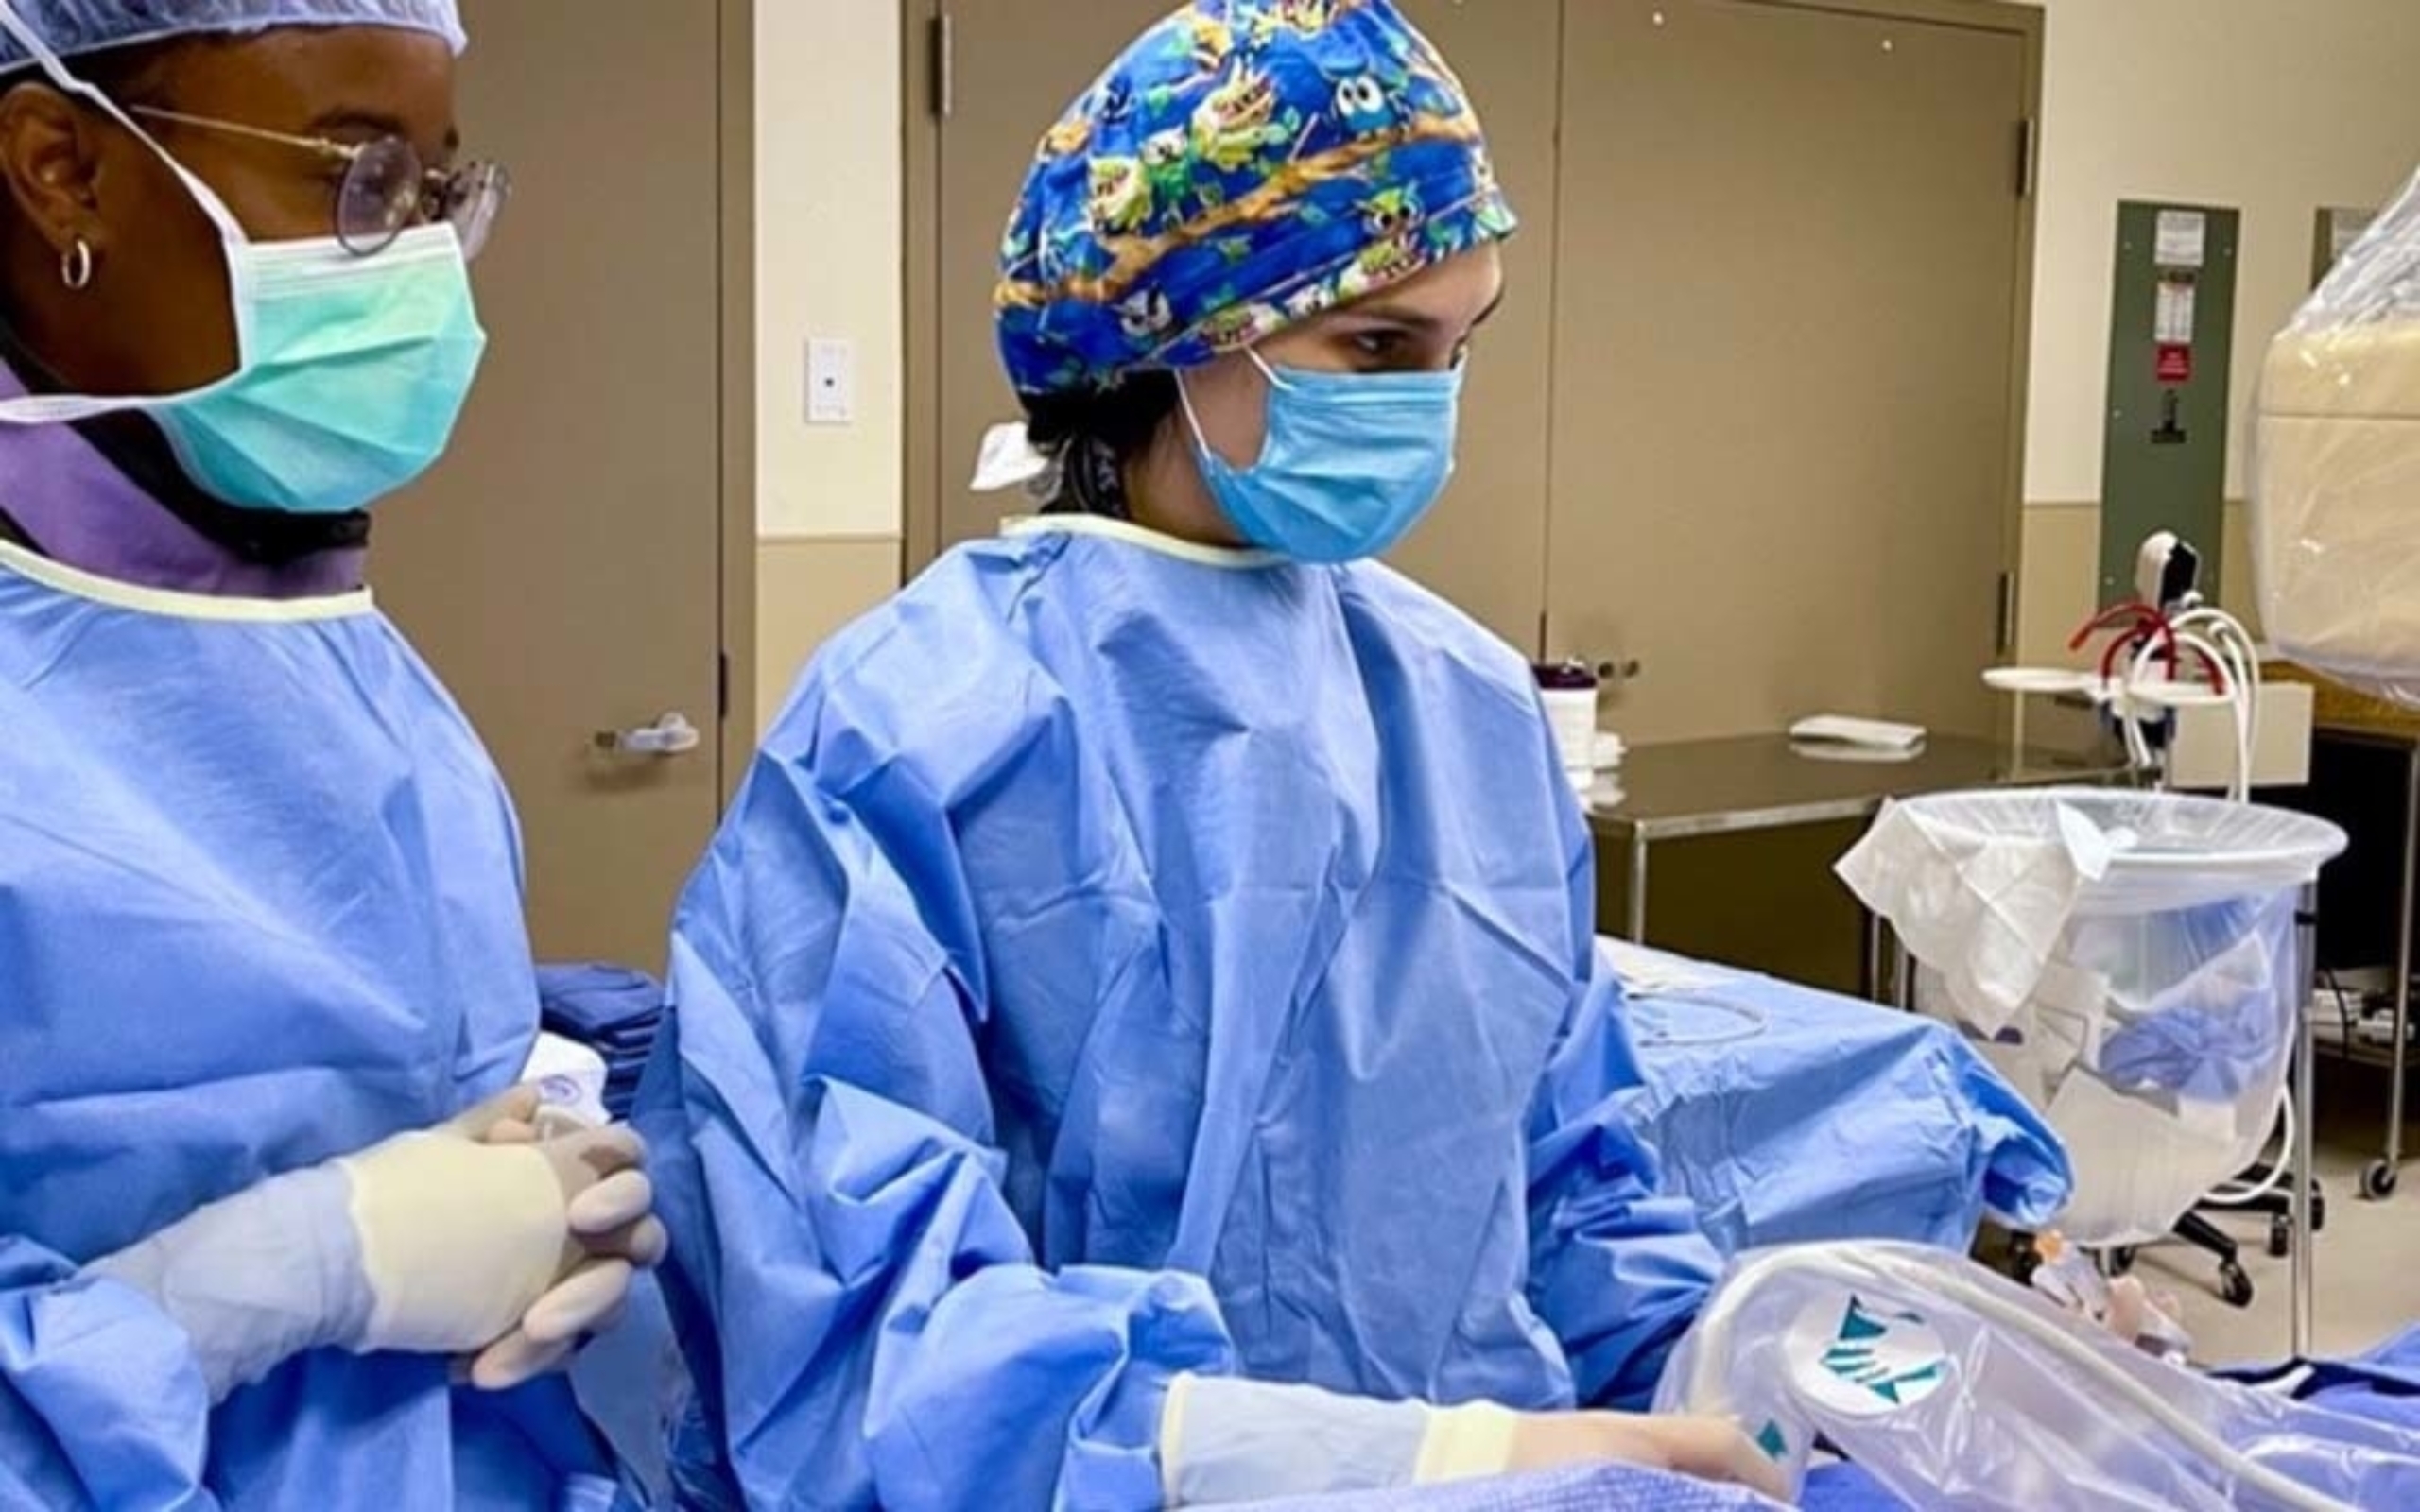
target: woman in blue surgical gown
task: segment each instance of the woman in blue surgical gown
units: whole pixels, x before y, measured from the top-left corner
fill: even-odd
[[[1520,657],[1374,558],[1410,529],[1447,482],[1465,349],[1502,290],[1497,244],[1514,229],[1461,86],[1388,0],[1199,0],[1140,38],[1048,133],[1007,237],[998,334],[1046,471],[1046,512],[945,558],[822,652],[777,725],[680,911],[675,942],[677,1040],[661,1044],[641,1106],[675,1246],[672,1291],[703,1404],[689,1470],[701,1502],[924,1512],[1205,1504],[1602,1458],[1770,1486],[1766,1465],[1729,1425],[1574,1410],[1639,1404],[1707,1285],[1716,1259],[1616,1109],[1635,1076],[1615,985],[1593,968],[1590,845]]]
[[[453,162],[454,0],[0,0],[0,1508],[380,1507],[385,1512],[604,1507],[625,1501],[614,1463],[551,1368],[662,1248],[629,1131],[541,1134],[534,1093],[510,1091],[535,1040],[536,998],[521,916],[515,827],[495,773],[452,704],[360,590],[367,508],[441,451],[481,352],[466,270],[503,197],[499,174]]]

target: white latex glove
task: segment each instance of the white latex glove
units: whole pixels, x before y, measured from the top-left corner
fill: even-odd
[[[641,1143],[627,1130],[598,1130],[533,1143],[538,1095],[520,1088],[432,1130],[401,1136],[355,1156],[260,1182],[88,1267],[90,1273],[141,1289],[186,1331],[214,1402],[268,1373],[288,1357],[317,1348],[451,1353],[479,1349],[512,1335],[567,1275],[597,1260],[628,1264],[662,1250],[661,1228],[630,1211],[646,1207]]]
[[[1474,1473],[1518,1473],[1579,1465],[1618,1463],[1751,1488],[1777,1501],[1788,1502],[1791,1493],[1782,1470],[1735,1422],[1711,1417],[1643,1415],[1591,1411],[1558,1414],[1518,1415],[1511,1429],[1507,1454],[1499,1464],[1481,1468]],[[1440,1414],[1441,1429],[1451,1423],[1456,1414]]]
[[[493,1124],[535,1116],[535,1093],[518,1088],[435,1129],[407,1134],[336,1162],[350,1184],[350,1212],[372,1304],[365,1324],[338,1342],[354,1351],[452,1353],[479,1348],[506,1333],[579,1256],[570,1248],[566,1209],[589,1168],[572,1153],[535,1143],[491,1143],[482,1139]]]
[[[1744,1486],[1786,1502],[1789,1488],[1780,1469],[1727,1419],[1587,1412],[1529,1415],[1488,1403],[1443,1409],[1414,1402],[1387,1403],[1299,1386],[1186,1375],[1171,1383],[1158,1441],[1167,1506],[1216,1506],[1339,1492],[1393,1489],[1593,1464],[1618,1463]]]
[[[586,1145],[590,1159],[607,1163],[625,1154],[631,1159],[568,1203],[567,1228],[581,1250],[581,1259],[524,1314],[515,1328],[463,1363],[468,1380],[484,1390],[508,1390],[561,1366],[589,1335],[609,1329],[618,1317],[637,1272],[659,1264],[669,1246],[663,1224],[652,1216],[653,1187],[640,1165],[645,1147],[634,1133],[624,1127],[604,1131],[613,1137],[611,1152],[594,1144]],[[557,1128],[579,1132],[577,1121],[558,1121],[551,1110],[540,1110],[532,1120],[513,1115],[490,1126],[487,1142],[534,1143]]]

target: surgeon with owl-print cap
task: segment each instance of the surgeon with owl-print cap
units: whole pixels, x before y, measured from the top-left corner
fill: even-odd
[[[1046,134],[1005,237],[996,330],[1026,419],[987,447],[987,472],[1033,495],[1029,517],[952,554],[823,649],[777,723],[678,913],[673,1012],[640,1106],[675,1250],[667,1282],[700,1388],[685,1472],[733,1504],[960,1512],[1210,1505],[1599,1464],[1634,1466],[1646,1506],[1751,1506],[1778,1478],[1731,1423],[1634,1416],[1707,1288],[1717,1259],[1618,1109],[1637,1077],[1618,988],[1594,961],[1590,843],[1520,655],[1374,558],[1413,530],[1448,483],[1463,369],[1505,284],[1497,248],[1516,226],[1463,86],[1390,0],[1196,0],[1140,36]]]

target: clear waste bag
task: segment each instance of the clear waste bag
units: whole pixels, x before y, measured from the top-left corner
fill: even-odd
[[[2346,844],[2341,830],[2303,815],[2197,798],[2113,790],[2067,789],[1947,795],[1892,805],[1838,869],[1867,908],[1891,924],[1917,964],[1916,1006],[1959,1029],[2046,1119],[2070,1150],[2076,1190],[2054,1222],[2068,1238],[2089,1246],[2138,1243],[2161,1236],[2202,1196],[2255,1161],[2273,1128],[2294,1045],[2298,999],[2304,988],[2296,919],[2300,892]]]
[[[2420,708],[2420,180],[2415,180],[2343,257],[2271,346],[2259,377],[2252,438],[2249,523],[2264,633],[2291,661],[2378,696]]]
[[[2026,1512],[2070,1507],[2172,1512],[2308,1512],[2420,1507],[2420,1436],[2168,1365],[1960,1256],[1914,1246],[1848,1243],[1763,1250],[1738,1257],[1670,1361],[1658,1391],[1657,1411],[1731,1415],[1802,1483],[1819,1443],[1858,1464],[1910,1505],[1944,1512]]]

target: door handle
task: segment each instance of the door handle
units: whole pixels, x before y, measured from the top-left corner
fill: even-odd
[[[599,730],[592,740],[598,750],[617,755],[664,759],[689,754],[702,746],[702,733],[683,713],[666,713],[651,725],[625,730]]]

